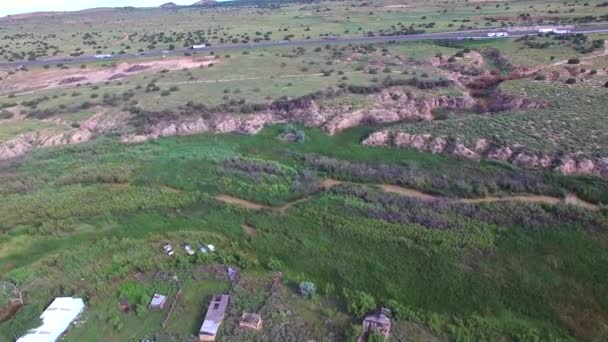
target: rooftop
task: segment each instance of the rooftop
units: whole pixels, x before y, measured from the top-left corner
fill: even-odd
[[[209,305],[204,321],[202,325],[199,333],[205,335],[216,335],[219,328],[221,324],[225,317],[225,313],[229,302],[230,296],[228,295],[221,294],[219,295],[214,295]]]
[[[81,298],[63,297],[57,297],[40,316],[43,323],[40,327],[30,330],[27,334],[18,339],[17,342],[53,342],[57,340],[64,331],[68,329],[70,325],[84,309],[85,305]]]

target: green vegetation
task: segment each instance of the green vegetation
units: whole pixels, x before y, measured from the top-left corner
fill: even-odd
[[[115,339],[142,338],[151,334],[194,334],[209,295],[223,288],[191,272],[196,265],[232,264],[255,276],[268,267],[281,270],[288,285],[310,280],[320,285],[320,293],[358,317],[380,304],[389,306],[400,320],[424,325],[435,334],[485,339],[522,336],[590,338],[604,336],[602,316],[607,280],[598,275],[607,274],[604,235],[608,226],[606,211],[593,212],[575,207],[509,203],[481,204],[430,204],[413,198],[383,194],[370,185],[342,185],[282,212],[247,210],[213,201],[212,195],[224,193],[262,203],[280,204],[315,192],[315,181],[294,191],[300,173],[307,169],[319,180],[324,174],[309,168],[302,156],[323,155],[353,162],[377,161],[394,165],[411,163],[430,168],[456,168],[464,173],[495,166],[395,150],[366,148],[357,143],[364,132],[355,129],[331,138],[316,130],[304,129],[308,140],[298,145],[277,138],[284,127],[273,127],[256,136],[210,135],[165,139],[136,145],[123,145],[107,138],[83,145],[38,150],[3,170],[3,215],[0,261],[4,268],[2,278],[27,290],[26,305],[15,317],[2,325],[7,337],[20,332],[54,295],[82,295],[88,300],[86,323],[69,335],[73,339],[109,336]],[[154,278],[158,272],[175,273],[183,283],[183,295],[165,329],[158,328],[166,312],[153,312],[141,307],[152,292],[175,293],[173,281]],[[159,250],[163,240],[178,247],[185,241],[194,244],[214,242],[219,251],[211,257],[189,257],[181,250],[171,259]],[[592,303],[600,303],[591,327],[569,320],[592,307]],[[132,313],[122,313],[116,305],[121,298],[135,305]],[[260,308],[261,299],[239,304],[243,308]],[[245,233],[241,227],[245,223],[256,229],[255,237]],[[574,286],[587,294],[585,301],[570,291]],[[369,177],[366,182],[381,183],[389,179]],[[248,189],[251,181],[257,184],[256,192]],[[256,298],[251,288],[244,298]],[[134,280],[132,274],[140,272],[143,278]],[[220,182],[222,178],[231,180],[229,186]],[[104,173],[88,174],[99,167]]]
[[[334,37],[389,35],[522,25],[594,23],[607,20],[608,7],[598,0],[557,2],[548,0],[488,2],[458,0],[448,3],[413,0],[283,2],[242,0],[241,4],[228,3],[180,9],[98,9],[86,12],[0,19],[0,59],[9,60],[170,50],[203,43],[212,45],[325,38],[327,43],[293,47],[279,46],[204,53],[189,50],[184,57],[140,58],[137,62],[101,61],[85,65],[59,64],[0,70],[0,154],[14,158],[0,162],[0,341],[9,341],[37,324],[40,313],[55,296],[81,296],[88,307],[65,341],[185,341],[197,334],[212,294],[231,293],[231,304],[218,340],[317,340],[356,341],[362,332],[361,318],[384,306],[392,311],[394,339],[476,341],[598,341],[608,339],[608,179],[590,176],[566,176],[549,169],[524,169],[502,162],[476,161],[404,149],[364,146],[361,142],[377,131],[387,129],[446,137],[446,144],[473,146],[482,139],[534,153],[605,158],[608,147],[605,35],[539,35],[520,38],[371,44],[341,44]],[[242,312],[261,313],[265,323],[261,332],[239,329]],[[165,310],[152,310],[147,306],[154,292],[169,296]],[[15,314],[9,305],[19,292],[25,303]],[[162,248],[168,243],[174,248],[171,257]],[[218,132],[258,132],[254,135]],[[371,333],[370,341],[383,339]]]
[[[590,86],[584,83],[570,86],[556,83],[540,83],[529,79],[506,82],[500,85],[501,89],[509,94],[524,95],[529,98],[547,102],[549,108],[507,112],[492,116],[480,115],[469,115],[460,117],[455,120],[444,120],[401,126],[409,132],[429,133],[434,135],[455,136],[470,144],[481,138],[496,138],[511,146],[521,145],[533,151],[549,153],[572,153],[581,152],[589,154],[604,153],[608,145],[607,136],[603,133],[608,127],[604,126],[608,121],[604,120],[604,109],[608,103],[603,89]],[[575,115],[576,120],[572,120]]]

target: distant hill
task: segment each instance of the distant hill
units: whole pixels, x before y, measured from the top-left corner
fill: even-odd
[[[215,0],[201,0],[192,4],[191,6],[202,6],[209,5],[217,3],[217,1]]]
[[[160,7],[160,8],[164,8],[166,9],[171,8],[175,8],[179,7],[178,5],[173,2],[169,2],[164,4],[163,3]]]

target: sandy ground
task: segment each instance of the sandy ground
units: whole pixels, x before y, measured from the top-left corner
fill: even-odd
[[[203,57],[189,57],[138,62],[123,62],[114,67],[109,68],[91,67],[84,69],[77,69],[73,67],[66,70],[55,68],[40,71],[18,72],[13,75],[6,75],[0,82],[0,94],[4,94],[34,90],[50,89],[75,86],[76,84],[99,83],[114,80],[118,80],[130,76],[142,73],[155,72],[163,70],[177,70],[195,68],[218,62],[211,56]]]

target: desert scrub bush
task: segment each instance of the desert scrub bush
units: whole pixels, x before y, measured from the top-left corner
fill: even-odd
[[[367,293],[363,291],[354,291],[347,289],[343,289],[343,297],[346,303],[347,308],[348,312],[358,318],[361,317],[372,310],[376,308],[376,303],[374,297]]]
[[[356,181],[397,184],[398,185],[414,187],[432,193],[440,193],[447,196],[478,197],[486,193],[507,192],[524,192],[553,194],[555,191],[552,185],[546,183],[540,175],[522,171],[496,170],[496,172],[485,172],[479,169],[475,171],[476,175],[457,172],[452,173],[448,170],[437,173],[427,169],[420,169],[413,165],[402,165],[398,166],[385,164],[352,162],[315,155],[306,155],[302,157],[307,168],[323,172],[335,178]],[[449,178],[445,178],[445,171],[450,174]]]
[[[299,291],[301,296],[305,298],[309,299],[313,298],[316,292],[316,287],[314,283],[310,281],[304,281],[299,284]]]
[[[59,190],[42,190],[31,194],[6,196],[0,200],[0,214],[3,218],[0,226],[0,230],[7,230],[19,224],[38,224],[47,219],[58,219],[72,217],[94,216],[108,212],[126,212],[156,208],[177,208],[194,202],[198,196],[193,193],[177,193],[160,189],[131,186],[97,185],[95,186],[70,186],[64,187]]]
[[[267,268],[270,270],[275,271],[279,271],[282,269],[282,265],[280,261],[277,259],[273,257],[271,258],[270,258],[267,264]]]
[[[12,112],[5,110],[0,110],[0,120],[3,119],[10,119],[15,115]]]
[[[148,244],[133,238],[104,238],[91,244],[87,243],[69,250],[65,250],[49,258],[56,265],[51,271],[60,272],[62,278],[55,280],[57,284],[62,284],[67,288],[73,287],[77,288],[79,283],[83,279],[89,284],[92,291],[98,291],[103,290],[110,279],[119,279],[135,271],[145,272],[157,267],[165,267],[170,260],[162,258],[162,254],[152,248]],[[141,303],[141,295],[132,298]],[[135,295],[142,289],[136,287]],[[125,289],[124,293],[131,293]]]

